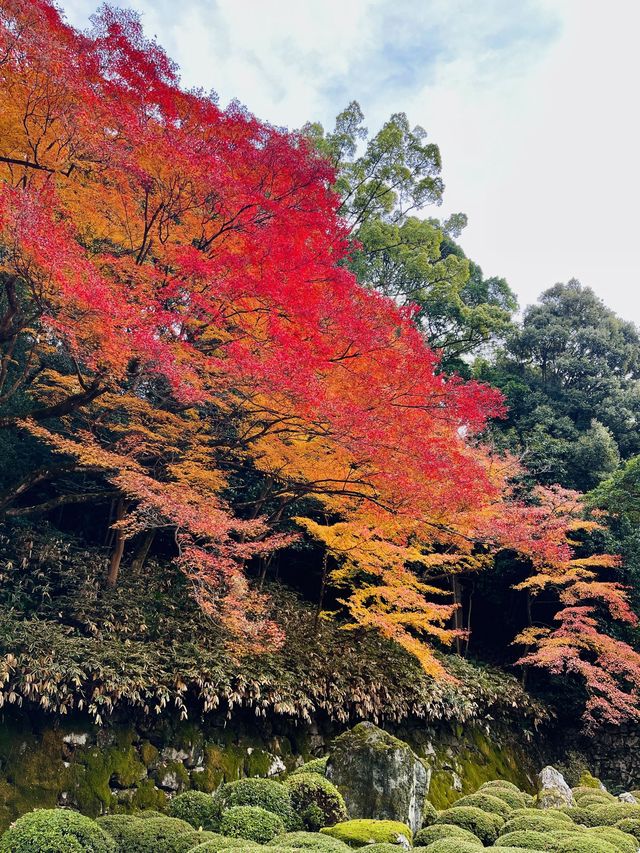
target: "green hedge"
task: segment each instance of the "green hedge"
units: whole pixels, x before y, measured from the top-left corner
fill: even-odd
[[[0,838],[0,853],[82,853],[86,850],[90,853],[116,853],[117,847],[113,838],[93,820],[74,811],[61,809],[43,809],[28,813],[20,817]]]
[[[259,806],[243,805],[239,806],[233,806],[224,811],[220,823],[220,833],[233,838],[241,838],[264,844],[270,841],[277,836],[283,834],[285,830],[285,824],[279,816]]]

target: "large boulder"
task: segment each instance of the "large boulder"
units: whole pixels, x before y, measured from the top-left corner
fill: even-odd
[[[538,775],[538,792],[536,800],[537,807],[545,809],[554,808],[558,809],[567,806],[575,806],[575,800],[571,789],[560,772],[551,766],[546,766]]]
[[[423,810],[429,779],[426,767],[406,743],[390,735],[371,723],[360,723],[351,730],[340,735],[335,741],[327,763],[326,776],[338,787],[344,798],[350,817],[397,821],[407,824],[414,832],[421,827]]]

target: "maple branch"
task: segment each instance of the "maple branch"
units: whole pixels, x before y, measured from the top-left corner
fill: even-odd
[[[47,512],[58,507],[71,504],[92,503],[102,503],[117,497],[121,494],[119,491],[108,491],[94,492],[76,493],[61,495],[36,505],[24,507],[15,507],[7,510],[5,514],[10,517],[18,517],[26,515],[32,515]]]

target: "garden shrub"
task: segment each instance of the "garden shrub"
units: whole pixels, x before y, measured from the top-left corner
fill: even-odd
[[[281,834],[285,832],[285,824],[280,816],[259,806],[247,805],[231,806],[223,812],[220,823],[220,830],[221,834],[237,838],[242,838],[264,844]]]
[[[336,787],[327,779],[316,773],[301,773],[287,779],[285,784],[288,789],[292,806],[297,815],[301,818],[306,828],[313,831],[347,820],[348,816],[344,799]]]
[[[446,838],[435,841],[424,849],[425,853],[476,853],[484,849],[482,845],[479,841],[473,842],[461,839],[451,838]]]
[[[618,853],[617,848],[612,844],[608,842],[586,834],[562,841],[561,841],[557,849],[559,853]]]
[[[276,846],[291,847],[304,850],[307,849],[319,851],[321,853],[339,853],[346,850],[347,846],[344,842],[332,837],[313,832],[298,831],[287,833],[277,837],[266,845],[270,847]]]
[[[213,798],[220,815],[228,808],[240,806],[257,806],[279,816],[283,822],[286,830],[295,830],[302,829],[302,822],[293,807],[289,790],[283,783],[275,780],[262,778],[246,778],[240,780],[224,784],[216,793]]]
[[[192,848],[189,852],[196,851],[199,853],[219,853],[219,851],[231,850],[235,853],[239,853],[243,850],[250,849],[254,850],[263,848],[260,844],[239,838],[231,838],[207,831],[207,840]]]
[[[556,851],[560,842],[550,837],[548,833],[532,831],[516,831],[505,834],[499,837],[495,843],[496,848],[512,847],[530,850]]]
[[[634,836],[625,832],[620,829],[613,826],[597,826],[587,831],[587,835],[597,837],[613,844],[622,853],[635,853],[638,849],[638,844]]]
[[[504,822],[499,816],[473,806],[462,806],[458,807],[454,806],[439,813],[436,823],[454,824],[468,830],[478,837],[485,846],[489,846],[495,841]]]
[[[480,843],[479,838],[468,830],[456,825],[435,823],[435,824],[421,829],[417,831],[414,837],[414,846],[427,846],[437,840],[445,838],[455,838],[475,843]]]
[[[547,811],[539,810],[534,814],[530,815],[520,815],[509,819],[500,830],[500,835],[504,835],[511,832],[522,831],[547,832],[558,829],[575,830],[575,826],[570,819],[565,816],[567,822],[563,822],[555,812],[548,814]]]
[[[486,782],[482,784],[481,789],[490,788],[495,787],[508,789],[518,793],[522,793],[520,789],[513,783],[507,780],[497,779]]]
[[[530,817],[535,818],[542,815],[558,822],[564,825],[571,827],[571,818],[560,809],[550,809],[528,808],[516,809],[511,815],[510,820],[521,817]]]
[[[612,826],[620,820],[626,818],[631,818],[640,819],[640,805],[634,805],[617,802],[596,807],[592,809],[593,813],[597,818],[597,825],[607,825]]]
[[[328,761],[328,756],[324,756],[324,757],[313,759],[302,765],[291,773],[289,777],[303,773],[315,773],[322,776],[326,776],[326,769]]]
[[[488,793],[482,792],[468,795],[461,798],[454,803],[454,807],[473,806],[479,808],[486,812],[497,814],[506,821],[513,812],[515,810],[502,800]]]
[[[134,812],[134,816],[143,819],[157,818],[166,817],[168,814],[152,809]]]
[[[330,827],[322,828],[321,833],[340,840],[352,847],[361,847],[369,844],[380,843],[402,844],[407,841],[411,844],[412,838],[412,832],[408,826],[400,822],[388,820],[362,819],[356,819],[342,822]]]
[[[185,821],[166,816],[143,819],[132,815],[115,814],[103,816],[96,822],[115,839],[119,853],[158,853],[159,849],[165,853],[185,853],[198,843],[200,839],[204,840],[202,833],[197,833],[191,825]]]
[[[598,819],[593,810],[577,806],[575,807],[562,808],[562,813],[566,814],[575,824],[582,824],[586,826],[594,826],[599,823]]]
[[[582,794],[576,797],[574,797],[577,805],[583,808],[588,808],[592,806],[605,805],[611,802],[616,802],[614,798],[604,792],[594,791],[590,793]]]
[[[615,823],[614,827],[634,836],[639,843],[640,841],[640,819],[634,818],[625,818]]]
[[[212,795],[197,791],[186,791],[173,798],[169,803],[168,814],[172,817],[182,819],[197,829],[201,827],[206,830],[215,830],[219,827],[220,817],[219,808]]]
[[[435,821],[438,815],[438,810],[434,807],[432,803],[427,800],[426,799],[423,805],[422,822],[422,827],[426,827],[432,825]]]
[[[529,803],[528,796],[521,792],[510,788],[505,788],[498,786],[485,787],[483,784],[476,793],[481,794],[487,794],[491,796],[502,800],[506,803],[513,809],[526,808]]]
[[[109,834],[93,820],[74,811],[62,809],[41,809],[26,814],[17,819],[5,832],[0,840],[0,852],[5,853],[82,853],[87,850],[91,853],[116,853],[116,844]]]

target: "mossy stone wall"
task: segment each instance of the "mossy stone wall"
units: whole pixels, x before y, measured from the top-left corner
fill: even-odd
[[[72,806],[91,816],[112,812],[130,812],[143,808],[165,809],[168,799],[177,792],[191,788],[211,793],[223,782],[247,776],[272,776],[328,751],[333,737],[342,731],[333,726],[298,724],[282,719],[258,720],[252,715],[237,714],[231,721],[213,718],[200,723],[161,719],[155,725],[117,723],[99,728],[82,719],[52,718],[29,713],[5,714],[0,719],[0,830],[25,812],[37,807]],[[525,788],[532,788],[535,771],[542,765],[536,751],[525,747],[522,737],[510,730],[473,726],[427,728],[423,723],[395,729],[393,733],[410,743],[427,764],[430,782],[429,799],[441,809],[487,780],[504,777]]]

